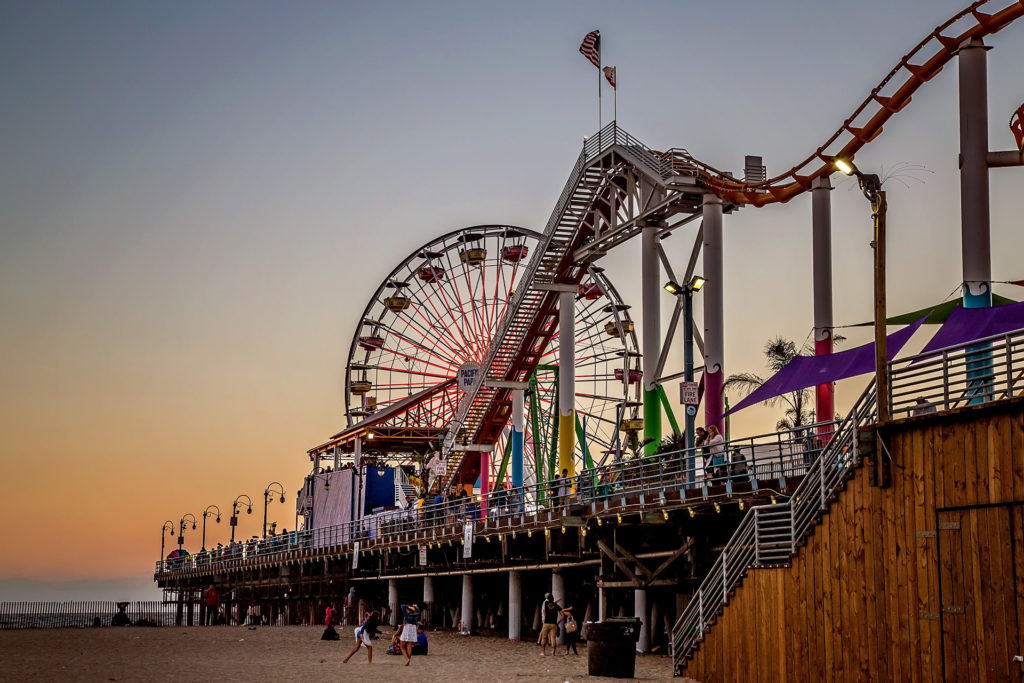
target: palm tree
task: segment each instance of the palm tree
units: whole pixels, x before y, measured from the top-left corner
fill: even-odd
[[[687,442],[685,434],[681,434],[673,432],[663,437],[658,446],[656,454],[673,453],[687,449]]]
[[[795,391],[763,401],[765,405],[774,406],[781,400],[786,406],[783,417],[779,419],[776,426],[778,430],[794,429],[814,423],[815,417],[810,398],[811,388]],[[798,355],[813,355],[813,349],[807,342],[800,348],[791,340],[779,336],[768,341],[763,350],[772,376],[777,373]],[[740,390],[746,396],[764,384],[766,379],[754,373],[739,373],[728,376],[723,386],[724,391],[733,388]]]

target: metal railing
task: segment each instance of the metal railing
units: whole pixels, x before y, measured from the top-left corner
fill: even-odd
[[[750,567],[787,563],[805,533],[827,507],[831,496],[857,462],[857,428],[875,420],[875,394],[873,382],[865,390],[849,414],[839,425],[832,439],[810,466],[802,481],[785,504],[753,506],[737,528],[674,626],[671,643],[674,671],[702,638],[711,621],[725,605],[731,592],[737,587]]]
[[[891,362],[890,402],[894,416],[899,417],[901,412],[923,414],[940,410],[950,410],[966,406],[1010,398],[1024,394],[1024,330],[1018,330]]]
[[[599,516],[668,505],[698,505],[727,500],[735,496],[760,492],[781,493],[789,489],[793,480],[803,476],[822,453],[828,437],[819,437],[842,426],[839,422],[813,424],[796,429],[725,441],[720,450],[704,447],[623,459],[619,462],[584,470],[570,479],[527,484],[520,488],[497,489],[484,496],[465,497],[379,513],[351,522],[245,541],[183,557],[156,562],[156,573],[226,568],[281,554],[329,550],[350,553],[358,541],[362,550],[375,544],[429,543],[462,536],[465,524],[473,524],[478,535],[496,534],[513,528],[558,525],[567,508],[581,515]]]
[[[835,438],[809,469],[803,480],[785,504],[753,507],[748,512],[675,625],[671,642],[674,671],[678,673],[680,665],[702,639],[711,619],[716,617],[749,568],[789,563],[799,544],[827,508],[835,492],[858,461],[856,432],[859,428],[876,420],[876,392],[872,381],[837,430]],[[1024,395],[1024,330],[1018,330],[890,362],[888,391],[893,413],[906,412],[913,416],[1010,399]]]
[[[617,145],[633,152],[631,160],[651,175],[664,180],[675,174],[671,159],[657,153],[639,140],[617,125],[617,121],[612,121],[586,140],[584,144],[583,157],[588,164],[612,147]]]

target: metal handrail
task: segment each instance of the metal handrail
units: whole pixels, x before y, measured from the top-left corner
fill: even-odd
[[[748,568],[787,563],[811,525],[827,507],[829,498],[858,460],[856,445],[856,429],[875,420],[874,383],[866,388],[850,413],[839,425],[820,457],[816,458],[788,501],[779,505],[757,506],[750,508],[675,624],[671,640],[671,652],[675,669],[699,643],[711,620],[726,603],[730,593],[739,585]]]
[[[567,211],[572,198],[582,186],[589,194],[594,189],[581,185],[585,171],[597,158],[616,145],[632,150],[633,160],[655,176],[665,179],[675,174],[670,163],[620,127],[613,121],[587,139],[544,229],[535,254],[526,267],[521,284],[512,295],[507,312],[497,330],[479,374],[483,378],[491,377],[493,365],[505,347],[510,330],[514,329],[525,332],[527,326],[523,325],[521,317],[531,318],[541,306],[543,296],[531,287],[548,260],[544,258],[553,245],[553,238]],[[484,402],[478,398],[482,391],[485,398],[494,391],[484,387],[483,382],[479,382],[465,392],[444,439],[443,449],[450,461],[455,456],[452,449],[461,431],[466,428],[475,429]],[[444,484],[458,466],[457,462],[445,465]],[[514,347],[519,340],[513,340]]]
[[[833,440],[811,467],[788,501],[784,505],[754,507],[749,510],[676,623],[671,640],[671,650],[675,671],[701,640],[709,622],[724,605],[749,567],[788,563],[799,544],[828,507],[835,492],[859,460],[856,432],[859,428],[876,420],[876,392],[872,381],[837,429]],[[893,412],[922,410],[916,398],[923,398],[932,405],[928,412],[1013,398],[1024,390],[1024,330],[1017,330],[890,362],[888,391]]]
[[[890,362],[891,386],[891,404],[894,415],[905,411],[911,415],[927,413],[932,410],[946,410],[1012,397],[1024,391],[1024,377],[1020,372],[1024,367],[1024,329],[970,341],[935,351]],[[925,407],[917,403],[917,399],[924,399]]]

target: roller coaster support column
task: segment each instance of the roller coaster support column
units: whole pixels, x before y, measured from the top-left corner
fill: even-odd
[[[480,451],[480,503],[479,507],[480,513],[480,519],[485,520],[487,519],[490,488],[490,472],[491,466],[490,459],[491,451],[489,449]]]
[[[653,455],[661,442],[661,405],[656,383],[657,377],[657,367],[661,356],[660,303],[659,299],[662,287],[660,264],[658,253],[658,236],[659,226],[655,224],[645,224],[642,228],[641,266],[643,331],[642,338],[643,386],[644,454]]]
[[[985,308],[992,306],[989,188],[988,166],[987,89],[987,49],[981,39],[971,39],[961,46],[958,53],[959,77],[960,150],[963,288],[964,308]],[[970,403],[985,402],[991,384],[987,379],[992,373],[991,359],[986,344],[971,348],[967,369]]]
[[[991,277],[990,217],[989,203],[987,95],[987,49],[981,39],[972,39],[961,46],[958,53],[959,78],[960,150],[963,285],[964,308],[989,308],[992,304]]]
[[[830,193],[832,189],[829,176],[822,176],[812,181],[812,230],[814,325],[815,356],[830,355],[833,351],[833,307],[832,284],[831,221]],[[834,382],[816,386],[815,419],[819,422],[831,421],[835,415],[834,402]],[[818,436],[826,440],[832,431],[831,426],[819,427]]]
[[[488,380],[486,383],[488,387],[510,389],[512,404],[512,424],[510,460],[511,464],[510,471],[511,484],[516,492],[516,496],[520,504],[524,499],[524,448],[525,426],[525,390],[529,388],[530,384],[526,382],[498,381]]]
[[[575,425],[575,300],[578,289],[575,285],[557,285],[559,289],[559,370],[558,378],[559,386],[559,427],[558,470],[555,476],[561,476],[562,470],[567,470],[570,478],[574,477]]]
[[[704,355],[705,401],[705,425],[716,424],[724,435],[722,416],[724,412],[723,394],[724,372],[724,307],[723,300],[724,279],[722,230],[723,208],[721,198],[709,193],[703,196],[703,260],[704,276],[707,281],[704,287],[704,329],[705,351]]]

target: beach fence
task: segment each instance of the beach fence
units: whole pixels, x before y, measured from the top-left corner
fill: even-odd
[[[178,604],[155,601],[83,601],[27,602],[0,602],[0,629],[43,628],[68,628],[93,627],[97,618],[103,627],[125,623],[124,617],[133,625],[174,626]]]

